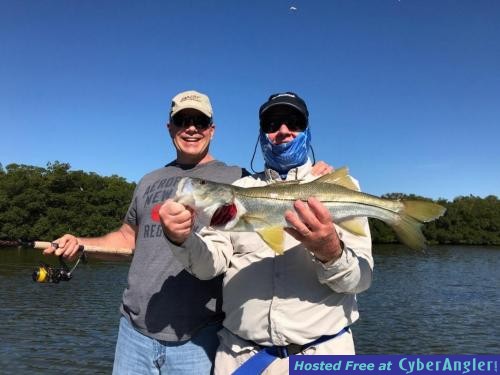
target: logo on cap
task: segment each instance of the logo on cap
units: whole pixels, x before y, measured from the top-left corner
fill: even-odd
[[[171,117],[182,110],[187,109],[194,109],[201,112],[208,117],[211,118],[213,117],[212,107],[208,96],[193,90],[178,93],[172,100],[171,110],[170,115]]]

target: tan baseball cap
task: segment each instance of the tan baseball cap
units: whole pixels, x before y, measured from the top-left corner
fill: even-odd
[[[170,116],[173,116],[182,110],[187,109],[194,109],[200,111],[208,117],[212,119],[213,115],[212,107],[209,99],[207,95],[201,93],[193,90],[178,93],[172,100]]]

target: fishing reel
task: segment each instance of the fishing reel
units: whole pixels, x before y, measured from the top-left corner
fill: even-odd
[[[69,281],[72,277],[72,273],[73,271],[81,260],[86,264],[86,257],[84,252],[82,250],[81,254],[76,263],[71,270],[69,268],[65,262],[63,261],[62,256],[59,256],[59,263],[60,267],[56,267],[43,262],[41,262],[39,267],[35,269],[32,274],[32,278],[34,282],[43,283],[58,283],[61,281]]]

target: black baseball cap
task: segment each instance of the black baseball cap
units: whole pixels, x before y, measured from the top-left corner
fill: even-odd
[[[305,101],[301,98],[295,93],[291,92],[284,92],[271,95],[265,103],[260,107],[259,112],[259,118],[261,118],[264,113],[271,108],[279,105],[282,106],[289,106],[295,109],[301,113],[307,121],[309,113]]]

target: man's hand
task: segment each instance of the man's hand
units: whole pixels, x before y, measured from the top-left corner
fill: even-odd
[[[61,255],[65,258],[72,259],[76,256],[79,248],[79,243],[77,238],[73,235],[69,234],[65,234],[65,235],[58,239],[53,242],[58,243],[58,247],[51,246],[45,249],[43,252],[44,255],[53,254],[57,256]]]
[[[194,216],[191,209],[170,199],[169,199],[164,202],[159,211],[160,220],[164,231],[169,240],[178,245],[180,245],[187,239],[191,232],[194,224]]]
[[[295,212],[288,210],[285,214],[286,221],[290,224],[291,228],[284,229],[297,240],[301,242],[309,251],[313,252],[316,258],[325,263],[338,259],[342,255],[343,247],[333,224],[331,216],[328,210],[320,201],[311,196],[306,203],[297,199],[294,204]]]
[[[322,176],[329,173],[333,172],[334,168],[326,163],[322,161],[317,161],[313,166],[311,171],[312,175],[317,176]]]

